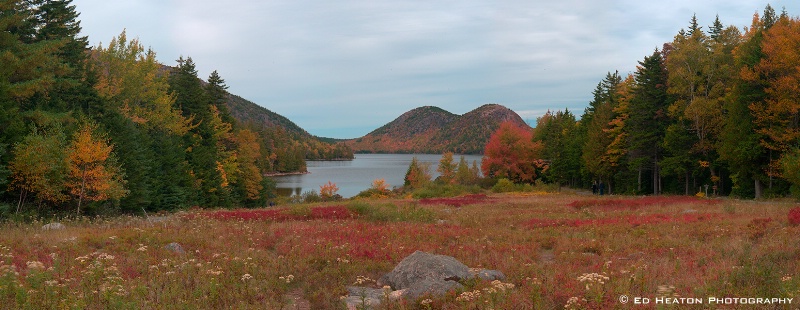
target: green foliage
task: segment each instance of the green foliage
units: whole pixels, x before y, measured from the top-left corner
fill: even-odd
[[[381,222],[414,222],[429,223],[433,222],[437,219],[437,215],[434,211],[420,207],[415,204],[408,205],[384,204],[378,204],[361,201],[354,201],[346,205],[347,209],[356,214],[361,218],[368,221]]]
[[[502,178],[497,181],[497,183],[492,187],[492,191],[498,193],[521,191],[524,189],[521,185],[519,186],[512,181],[508,179],[504,178]]]
[[[28,135],[19,143],[15,144],[13,153],[14,157],[9,166],[12,173],[11,188],[20,191],[20,204],[23,204],[28,193],[32,193],[39,202],[44,201],[52,203],[58,203],[68,200],[65,191],[65,180],[67,176],[68,169],[66,136],[60,127],[56,127],[46,132],[42,132],[38,129]]]
[[[411,196],[418,199],[440,197],[453,197],[468,194],[475,194],[480,192],[481,188],[476,185],[448,184],[430,183],[422,187],[414,189],[411,193]]]

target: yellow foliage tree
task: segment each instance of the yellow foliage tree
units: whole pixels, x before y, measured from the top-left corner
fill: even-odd
[[[186,119],[181,115],[181,111],[174,106],[175,98],[169,92],[169,85],[167,79],[167,72],[156,59],[156,54],[151,50],[145,50],[144,46],[136,39],[128,40],[124,30],[117,38],[113,38],[107,48],[99,46],[94,49],[92,59],[98,73],[98,81],[95,88],[102,97],[114,105],[121,113],[135,122],[156,129],[178,135],[182,135],[192,128],[191,119]]]
[[[128,191],[124,187],[125,181],[122,177],[119,167],[112,156],[112,147],[107,140],[96,136],[94,126],[90,124],[84,124],[76,133],[67,151],[68,179],[66,186],[70,193],[78,198],[77,214],[80,214],[80,209],[84,200],[95,201],[101,201],[111,199],[119,199],[127,195]]]
[[[236,162],[238,174],[236,180],[244,191],[244,195],[247,200],[256,200],[260,197],[263,187],[261,183],[263,179],[260,169],[257,165],[257,161],[261,156],[261,147],[258,142],[256,134],[249,130],[246,129],[236,132]]]

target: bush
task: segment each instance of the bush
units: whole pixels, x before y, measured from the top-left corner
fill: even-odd
[[[475,194],[481,191],[480,187],[476,186],[470,186],[451,184],[441,184],[429,183],[429,184],[421,188],[414,190],[411,194],[412,197],[417,199],[443,197],[453,197],[468,194]]]
[[[516,191],[516,184],[515,184],[510,180],[506,178],[500,178],[494,186],[492,186],[492,191],[496,193],[498,193],[511,192]]]
[[[800,225],[800,207],[796,207],[791,209],[788,214],[788,218],[789,224],[793,225],[794,226]]]
[[[429,209],[421,208],[415,205],[407,206],[399,206],[392,204],[371,204],[361,201],[351,203],[346,206],[349,211],[358,215],[369,221],[386,222],[400,222],[407,221],[429,223],[435,221],[437,217],[435,213]]]

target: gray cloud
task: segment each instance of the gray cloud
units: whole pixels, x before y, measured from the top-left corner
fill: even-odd
[[[210,1],[204,0],[136,1],[75,0],[84,28],[92,43],[107,42],[127,27],[129,36],[137,36],[157,52],[161,61],[170,65],[181,55],[193,57],[202,77],[217,69],[233,92],[286,116],[317,136],[358,137],[411,109],[423,105],[435,105],[456,113],[464,113],[486,103],[501,103],[519,112],[524,118],[534,119],[549,109],[569,108],[579,115],[591,97],[591,92],[608,71],[633,72],[638,61],[666,42],[689,23],[692,14],[696,13],[701,25],[710,25],[717,13],[724,23],[740,27],[749,25],[753,13],[763,10],[766,1],[723,1],[713,0],[651,1],[629,0],[605,1],[572,0],[550,1],[396,1],[381,0],[298,1]],[[771,2],[777,11],[785,4],[790,14],[797,14],[798,5],[787,0]]]

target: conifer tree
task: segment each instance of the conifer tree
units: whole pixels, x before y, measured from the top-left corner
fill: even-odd
[[[630,160],[629,164],[631,169],[638,172],[637,190],[642,191],[643,176],[645,172],[649,172],[652,179],[652,193],[661,194],[661,178],[659,162],[662,158],[663,147],[662,143],[668,122],[667,111],[669,100],[666,87],[667,83],[667,76],[663,66],[663,56],[657,49],[652,55],[645,57],[643,61],[639,62],[639,69],[635,72],[634,77],[636,83],[633,92],[633,96],[630,101],[630,110],[637,112],[631,113],[625,125],[629,128],[629,148],[628,152]]]

